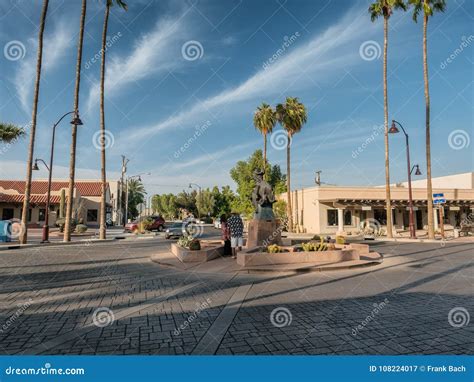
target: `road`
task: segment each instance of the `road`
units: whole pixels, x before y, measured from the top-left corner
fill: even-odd
[[[169,251],[169,242],[161,238],[150,238],[99,244],[80,244],[63,247],[43,247],[0,252],[0,349],[3,354],[474,354],[473,324],[469,320],[474,311],[473,286],[473,264],[474,246],[470,243],[435,244],[387,243],[374,243],[372,248],[386,256],[381,266],[351,270],[288,275],[279,274],[199,273],[163,267],[150,261],[150,256],[161,251]],[[208,236],[214,234],[211,228],[206,231]]]

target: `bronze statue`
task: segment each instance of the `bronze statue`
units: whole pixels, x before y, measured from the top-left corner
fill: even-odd
[[[260,170],[256,170],[254,173],[254,178],[256,182],[255,188],[252,193],[252,203],[255,209],[255,219],[269,220],[274,219],[274,216],[272,206],[276,201],[274,195],[271,185],[263,179],[264,172]]]

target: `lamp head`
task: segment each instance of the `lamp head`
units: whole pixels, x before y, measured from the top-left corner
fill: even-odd
[[[388,133],[392,134],[399,133],[399,130],[396,125],[394,120],[392,120],[392,124],[389,130],[388,129]]]
[[[83,123],[81,119],[79,118],[79,114],[77,114],[77,116],[76,114],[72,120],[71,120],[70,124],[74,125],[79,126],[83,125]]]
[[[416,166],[415,175],[418,176],[422,175],[422,174],[419,168],[419,167],[418,163]]]
[[[39,171],[39,167],[37,161],[37,159],[35,159],[35,162],[33,166],[32,165],[32,170],[35,171]]]

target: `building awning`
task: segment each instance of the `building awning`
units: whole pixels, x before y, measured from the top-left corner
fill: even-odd
[[[23,204],[24,198],[24,194],[8,194],[0,193],[0,203]],[[46,195],[30,195],[30,205],[46,205],[47,198]],[[51,195],[50,200],[50,205],[60,204],[60,195]],[[65,199],[67,200],[67,195]]]
[[[335,207],[362,209],[362,207],[385,208],[386,204],[386,199],[333,199],[331,200],[320,200],[320,202],[331,205]],[[474,200],[447,200],[444,206],[451,207],[449,206],[474,208]],[[403,208],[408,207],[410,201],[406,200],[398,200],[392,200],[391,203],[393,208]],[[427,200],[413,200],[413,206],[418,207],[427,207]]]

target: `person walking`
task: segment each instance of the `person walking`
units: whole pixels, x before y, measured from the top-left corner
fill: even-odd
[[[227,222],[227,218],[225,214],[222,214],[220,218],[221,228],[222,234],[222,238],[224,242],[224,251],[223,256],[225,257],[230,256],[232,255],[231,242],[230,230]]]
[[[232,211],[230,217],[227,222],[230,232],[231,240],[232,256],[235,260],[237,252],[241,250],[243,245],[243,222],[240,216],[236,211]]]

